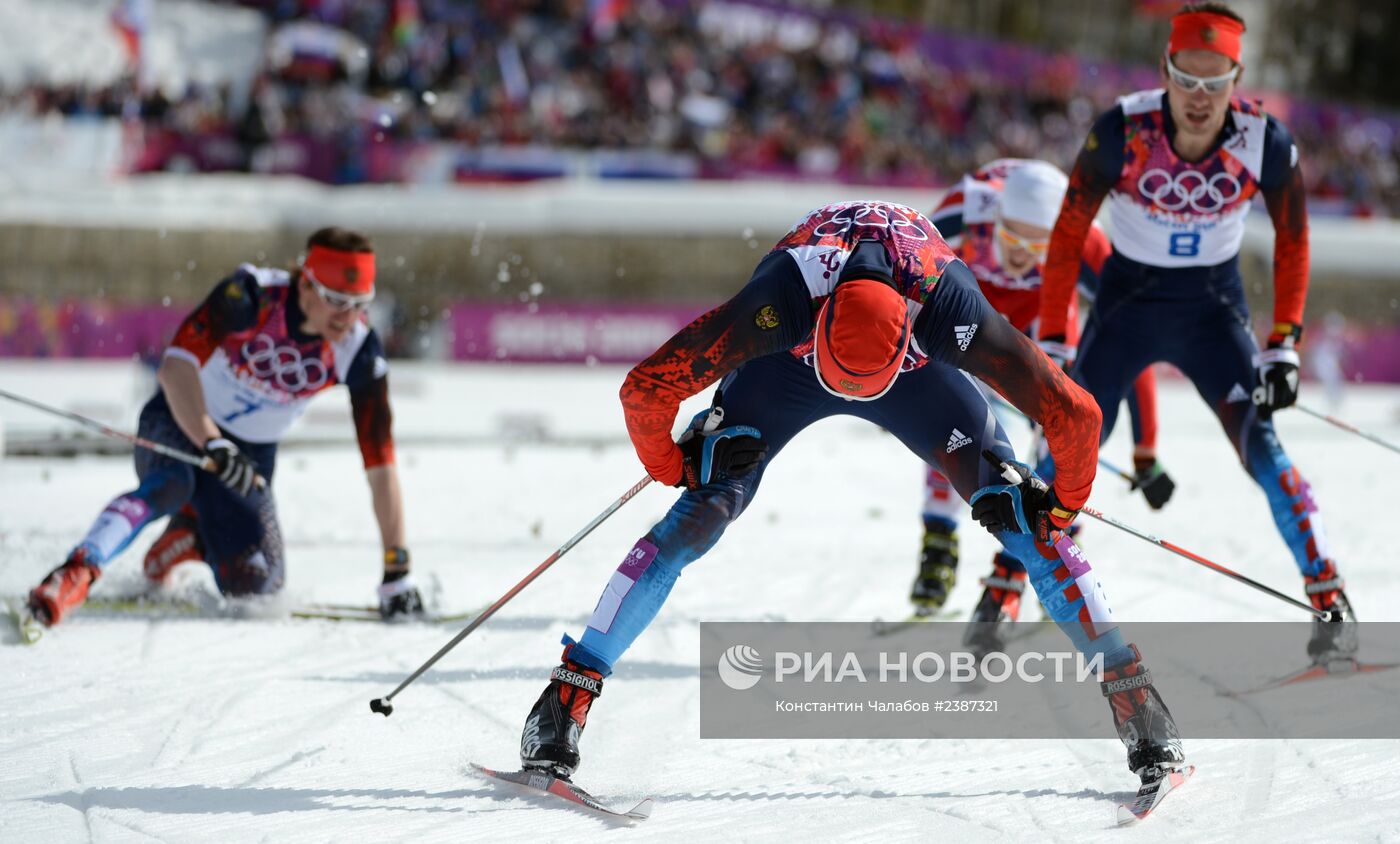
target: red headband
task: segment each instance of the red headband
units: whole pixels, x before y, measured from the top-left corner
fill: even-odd
[[[375,276],[375,258],[373,253],[341,251],[318,245],[312,245],[303,264],[304,270],[318,283],[331,290],[355,296],[368,294],[373,291]]]
[[[1216,52],[1229,58],[1236,64],[1240,64],[1241,37],[1246,28],[1242,23],[1225,15],[1209,12],[1191,12],[1173,17],[1168,49],[1169,54],[1175,54],[1183,50],[1194,49]]]

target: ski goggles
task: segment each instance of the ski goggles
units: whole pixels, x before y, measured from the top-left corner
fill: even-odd
[[[1174,85],[1185,92],[1190,94],[1200,90],[1210,94],[1219,93],[1228,89],[1231,84],[1237,79],[1241,71],[1241,66],[1237,65],[1228,73],[1216,76],[1204,77],[1186,73],[1175,66],[1168,53],[1165,58],[1168,75]]]
[[[1009,230],[999,222],[996,227],[997,235],[1004,249],[1012,250],[1021,249],[1033,254],[1038,260],[1043,260],[1047,254],[1050,243],[1049,238],[1041,239],[1030,239],[1022,237]]]
[[[303,276],[309,281],[320,299],[333,309],[341,312],[362,309],[374,300],[375,294],[373,290],[360,294],[351,294],[331,289],[320,282],[310,268],[304,265],[302,269]]]

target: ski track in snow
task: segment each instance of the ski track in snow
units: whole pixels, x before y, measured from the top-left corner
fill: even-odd
[[[656,797],[653,818],[632,828],[484,782],[466,763],[514,768],[520,726],[558,656],[560,634],[578,635],[606,579],[631,544],[672,504],[675,491],[651,487],[619,512],[397,699],[389,720],[367,709],[449,639],[458,627],[79,613],[33,648],[0,644],[0,682],[7,705],[0,735],[0,841],[551,841],[1024,840],[1400,840],[1400,741],[1188,741],[1198,774],[1143,825],[1119,831],[1112,812],[1136,790],[1117,740],[951,740],[703,741],[698,738],[699,620],[868,620],[899,617],[916,567],[922,468],[894,439],[863,423],[836,419],[815,425],[776,460],[754,504],[713,552],[687,570],[658,619],[623,660],[591,714],[577,782],[611,806]],[[642,474],[630,449],[515,444],[400,446],[415,571],[441,580],[446,611],[477,607],[500,595]],[[1159,449],[1179,488],[1168,509],[1154,514],[1109,473],[1101,473],[1092,502],[1107,513],[1297,595],[1299,578],[1256,489],[1239,467],[1215,421],[1188,386],[1164,381]],[[340,448],[285,451],[275,482],[290,562],[286,601],[370,603],[377,580],[379,546],[349,425]],[[1393,621],[1400,587],[1386,511],[1400,458],[1300,414],[1279,416],[1284,445],[1313,487],[1360,618]],[[0,595],[20,595],[58,561],[112,495],[133,485],[129,458],[82,457],[0,461]],[[478,427],[527,414],[570,434],[621,436],[615,393],[622,369],[462,368],[452,385],[486,382],[492,390],[420,392],[397,409],[396,427],[412,434],[415,418],[460,416]],[[1092,521],[1082,539],[1119,617],[1137,620],[1294,620],[1296,611]],[[1355,389],[1340,416],[1400,441],[1400,388]],[[951,603],[969,613],[995,543],[964,522],[960,578]],[[127,594],[140,582],[139,558],[160,529],[153,526],[105,574],[94,594]],[[70,389],[102,396],[110,368],[77,369]],[[1126,465],[1129,448],[1125,418],[1103,454]],[[188,566],[179,576],[197,584],[207,574]]]

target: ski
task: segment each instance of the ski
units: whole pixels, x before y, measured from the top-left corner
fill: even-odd
[[[510,783],[535,792],[557,796],[569,803],[616,819],[638,821],[649,818],[654,805],[652,797],[645,798],[628,810],[622,811],[607,807],[591,795],[571,782],[541,770],[496,771],[475,763],[470,763],[473,769],[490,779]]]
[[[312,604],[292,609],[289,614],[296,619],[385,623],[376,607],[350,605]],[[406,620],[412,622],[435,624],[457,623],[473,619],[486,608],[485,607],[461,613],[436,614],[430,613],[418,618]]]
[[[192,601],[144,596],[118,597],[97,596],[88,598],[81,606],[81,610],[100,612],[143,615],[170,615],[193,616],[208,613],[212,607],[205,607]]]
[[[24,604],[16,600],[6,599],[3,603],[5,613],[11,620],[22,643],[28,645],[33,645],[43,637],[44,627],[35,619]]]
[[[962,609],[953,609],[948,611],[939,610],[932,613],[923,614],[915,612],[900,620],[886,621],[877,617],[871,624],[871,633],[876,636],[888,636],[919,624],[957,620],[962,614]]]
[[[1195,773],[1195,766],[1188,765],[1180,770],[1167,771],[1164,775],[1151,782],[1145,782],[1138,791],[1135,799],[1129,803],[1119,804],[1117,808],[1117,822],[1120,826],[1134,823],[1143,820],[1151,814],[1171,792],[1185,783]]]
[[[1363,663],[1353,659],[1345,659],[1312,665],[1270,680],[1259,686],[1239,692],[1228,692],[1228,696],[1237,697],[1333,677],[1341,678],[1358,674],[1379,672],[1400,667],[1400,663]]]

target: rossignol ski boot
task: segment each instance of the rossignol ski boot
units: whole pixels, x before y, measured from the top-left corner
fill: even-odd
[[[520,750],[522,768],[543,769],[562,779],[568,780],[580,763],[578,742],[593,701],[600,695],[603,682],[601,673],[578,665],[569,658],[571,644],[565,648],[561,664],[553,670],[549,684],[537,700],[527,719],[522,733]]]
[[[1128,767],[1146,783],[1150,783],[1183,766],[1185,757],[1180,737],[1172,716],[1152,683],[1151,674],[1143,664],[1136,646],[1131,646],[1134,654],[1132,661],[1105,671],[1101,688],[1110,705],[1118,735],[1128,752]]]

